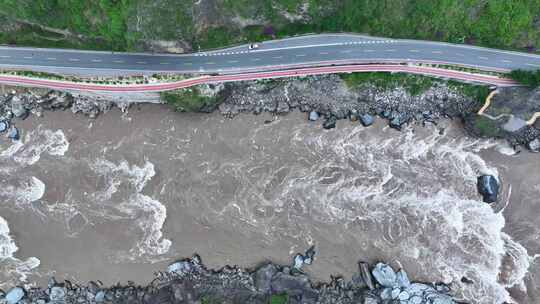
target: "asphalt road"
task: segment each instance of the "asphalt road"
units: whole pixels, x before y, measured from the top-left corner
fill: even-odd
[[[159,54],[121,53],[52,49],[21,48],[15,47],[0,47],[0,67],[89,75],[98,75],[132,73],[147,73],[164,72],[212,74],[212,73],[225,74],[267,70],[276,70],[293,67],[326,66],[337,64],[370,63],[405,63],[409,62],[444,63],[475,67],[480,69],[505,72],[514,69],[540,69],[540,59],[539,55],[453,44],[433,42],[379,38],[348,34],[325,34],[307,36],[264,42],[255,50],[248,50],[248,46],[241,46],[220,50],[179,55]]]

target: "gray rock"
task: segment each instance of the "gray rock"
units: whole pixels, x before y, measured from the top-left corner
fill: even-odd
[[[535,139],[527,143],[527,147],[530,151],[535,152],[540,152],[540,138],[535,138]],[[540,122],[540,119],[539,120]]]
[[[50,277],[52,278],[49,278],[48,283],[48,288],[52,288],[57,285],[57,282],[54,277]]]
[[[380,300],[376,298],[371,296],[368,296],[364,298],[364,300],[363,304],[379,304],[380,302]]]
[[[399,113],[391,119],[389,124],[390,126],[391,127],[397,130],[401,130],[402,125],[406,123],[408,120],[408,119],[405,114]]]
[[[293,268],[297,269],[301,269],[304,263],[304,258],[301,254],[297,254],[294,258],[293,263]]]
[[[66,289],[63,287],[57,286],[55,286],[51,288],[49,297],[51,301],[56,302],[64,301],[64,300],[66,296]]]
[[[297,275],[295,276],[279,272],[273,278],[271,284],[271,289],[273,294],[280,294],[286,292],[289,296],[294,297],[299,297],[309,299],[316,299],[318,294],[316,290],[312,288],[308,277],[304,275]]]
[[[18,129],[16,127],[12,126],[11,127],[9,131],[8,130],[8,135],[7,135],[9,139],[15,140],[15,141],[20,139],[20,135]]]
[[[261,292],[265,294],[269,294],[271,291],[271,282],[272,278],[277,272],[277,268],[276,266],[272,264],[268,264],[268,265],[262,267],[257,270],[254,274],[254,283],[256,288]]]
[[[100,291],[95,295],[94,300],[95,302],[100,303],[104,302],[105,300],[106,293],[104,291]]]
[[[479,192],[483,197],[484,202],[489,203],[497,202],[497,198],[499,190],[499,184],[497,180],[494,176],[490,175],[483,175],[478,178],[477,183],[477,187]]]
[[[397,298],[401,301],[406,301],[410,299],[410,295],[407,291],[404,291],[400,292]]]
[[[312,246],[305,252],[304,257],[304,264],[311,265],[314,259],[315,253],[316,255],[315,246]]]
[[[372,271],[372,273],[377,282],[381,285],[385,287],[392,287],[396,285],[396,278],[397,280],[396,274],[392,268],[388,265],[383,263],[378,263]]]
[[[408,301],[408,303],[413,304],[422,304],[423,302],[423,298],[421,296],[415,295],[411,297],[410,297]]]
[[[14,287],[16,288],[13,288],[6,294],[5,299],[7,303],[8,304],[15,304],[22,300],[25,295],[25,292],[23,288],[19,287]]]
[[[11,99],[11,111],[15,117],[21,118],[25,118],[28,114],[28,112],[24,105],[24,101],[20,98],[17,96],[13,96]]]
[[[364,127],[371,126],[374,122],[374,117],[368,114],[363,114],[359,116],[360,121]]]
[[[9,122],[5,121],[0,121],[0,132],[5,132],[9,127]]]
[[[402,287],[403,288],[408,288],[411,284],[411,283],[406,272],[402,269],[397,272],[396,277],[397,282],[398,286]]]
[[[361,262],[359,263],[360,273],[361,277],[369,289],[371,290],[375,289],[375,285],[372,279],[371,273],[369,270],[369,265],[365,262]]]
[[[309,114],[309,120],[312,121],[316,121],[318,120],[320,116],[318,112],[315,111],[311,111]]]
[[[388,300],[389,300],[393,299],[392,294],[392,288],[384,288],[380,294],[380,296],[383,301]]]
[[[323,128],[326,129],[332,129],[336,127],[337,118],[335,116],[331,116],[327,118],[323,124]]]
[[[182,273],[191,271],[192,268],[189,262],[185,261],[180,261],[171,264],[168,266],[167,271],[170,273]]]

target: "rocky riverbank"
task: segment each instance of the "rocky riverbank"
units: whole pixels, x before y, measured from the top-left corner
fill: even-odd
[[[313,263],[314,250],[310,249],[305,255],[297,254],[290,266],[279,265],[269,262],[265,263],[254,269],[249,269],[227,266],[217,270],[206,268],[198,255],[171,264],[166,271],[156,273],[155,280],[147,286],[136,286],[132,283],[107,287],[98,282],[90,282],[85,285],[76,285],[68,281],[58,282],[52,277],[47,287],[30,288],[16,287],[6,292],[0,291],[0,303],[12,304],[21,303],[150,303],[189,303],[198,304],[221,303],[281,304],[290,303],[359,303],[372,304],[386,302],[409,304],[437,303],[442,304],[456,303],[449,294],[451,288],[441,283],[429,284],[411,282],[404,270],[400,268],[397,272],[390,266],[381,262],[371,267],[363,262],[359,262],[357,272],[350,281],[340,277],[333,277],[329,283],[314,284],[310,278],[302,269],[304,265]]]
[[[540,122],[530,125],[525,123],[525,119],[540,109],[540,89],[534,90],[523,88],[500,88],[497,95],[483,117],[476,114],[485,102],[484,92],[489,92],[486,87],[459,84],[442,81],[430,81],[420,87],[406,83],[385,87],[367,81],[352,85],[336,74],[309,77],[228,83],[224,85],[203,85],[193,92],[200,95],[206,103],[198,109],[202,112],[210,112],[217,110],[226,116],[232,117],[241,113],[254,113],[269,112],[277,115],[287,113],[296,109],[309,113],[309,120],[322,120],[323,128],[334,128],[337,120],[342,119],[358,120],[365,125],[370,125],[377,116],[388,121],[389,126],[399,130],[408,123],[435,124],[441,119],[460,119],[469,134],[476,137],[493,138],[506,138],[515,149],[523,146],[535,152],[540,151]],[[36,89],[16,89],[0,97],[0,131],[7,131],[13,118],[25,119],[29,114],[40,116],[47,110],[68,110],[93,118],[115,106],[126,109],[133,103],[121,99]],[[195,94],[186,94],[183,98],[196,98]],[[190,109],[197,108],[192,101],[188,101]]]
[[[533,151],[540,151],[540,122],[533,125],[522,124],[518,129],[509,129],[504,127],[512,117],[526,116],[540,110],[540,90],[532,90],[524,88],[499,88],[498,103],[493,103],[488,111],[493,112],[505,111],[508,113],[519,112],[519,114],[492,120],[476,114],[485,102],[485,96],[477,93],[484,88],[439,81],[435,81],[421,91],[413,87],[400,86],[389,88],[382,88],[368,82],[352,87],[337,75],[330,75],[286,80],[277,80],[226,84],[223,94],[223,101],[219,106],[219,111],[225,115],[232,116],[242,113],[254,113],[269,112],[280,114],[296,109],[305,112],[311,112],[310,119],[316,121],[320,115],[324,118],[323,127],[333,128],[337,119],[359,120],[365,125],[369,125],[376,115],[388,121],[389,126],[399,130],[403,126],[409,123],[436,124],[439,119],[461,119],[469,134],[476,137],[495,138],[506,138],[513,147],[525,146]]]

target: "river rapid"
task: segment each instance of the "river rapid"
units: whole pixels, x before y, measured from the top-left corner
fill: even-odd
[[[367,129],[355,122],[339,121],[336,129],[324,131],[319,124],[306,121],[305,114],[295,112],[274,118],[269,115],[241,115],[229,120],[218,114],[179,114],[159,105],[132,107],[128,114],[114,110],[94,120],[64,112],[47,112],[43,118],[33,117],[17,124],[23,131],[21,142],[12,143],[3,138],[0,145],[0,289],[23,282],[42,285],[49,276],[81,282],[98,279],[108,284],[131,281],[144,284],[153,278],[152,273],[178,258],[199,253],[208,266],[217,267],[229,264],[252,267],[267,259],[289,264],[291,255],[315,244],[318,251],[316,262],[308,270],[316,280],[327,281],[331,275],[351,276],[358,260],[387,262],[403,266],[414,280],[429,282],[440,281],[450,284],[456,297],[475,303],[501,303],[513,297],[516,303],[535,303],[539,302],[540,270],[534,258],[540,251],[540,222],[536,221],[540,210],[540,156],[525,152],[511,157],[501,142],[469,139],[456,123],[446,122],[439,126],[411,127],[399,132],[384,126],[382,121]],[[497,213],[477,195],[476,179],[479,174],[495,174],[503,183],[502,212]]]

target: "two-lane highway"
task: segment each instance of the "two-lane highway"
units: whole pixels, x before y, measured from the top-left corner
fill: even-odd
[[[348,34],[323,34],[291,38],[260,43],[258,49],[249,50],[247,46],[240,46],[227,49],[178,55],[164,54],[126,53],[8,47],[0,47],[0,67],[52,72],[59,72],[83,75],[96,75],[168,72],[194,74],[223,74],[302,67],[365,63],[438,63],[472,67],[484,70],[506,72],[515,69],[540,69],[540,55],[453,44],[433,42],[379,38]]]

